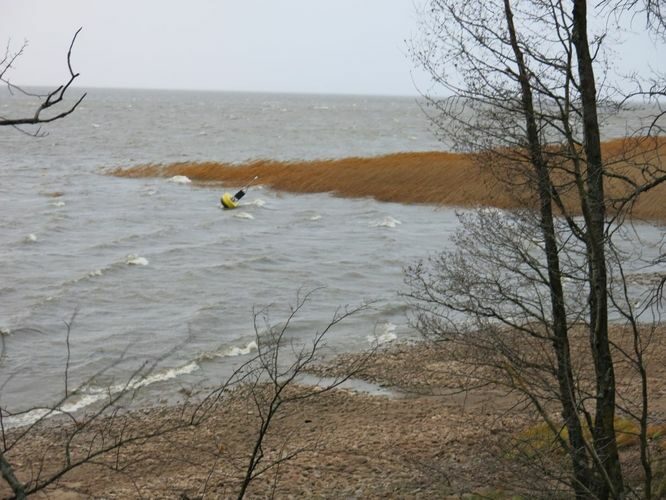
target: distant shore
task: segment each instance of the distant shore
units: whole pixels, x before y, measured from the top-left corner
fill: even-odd
[[[182,175],[200,183],[221,183],[235,187],[243,186],[255,176],[259,176],[259,183],[277,190],[305,193],[330,192],[342,197],[372,197],[380,201],[413,204],[429,204],[456,207],[490,206],[505,209],[516,208],[530,202],[529,193],[521,193],[520,200],[507,191],[506,186],[498,181],[497,172],[479,167],[473,156],[467,154],[446,152],[412,152],[362,158],[354,157],[331,160],[282,162],[267,160],[260,160],[239,164],[212,162],[137,165],[111,170],[109,174],[124,177],[167,177]],[[613,170],[637,179],[642,174],[636,166],[643,160],[660,162],[654,151],[666,156],[666,140],[649,140],[647,146],[636,141],[619,139],[604,143],[604,153]],[[632,212],[634,219],[666,222],[666,182],[642,195]],[[621,188],[617,182],[607,181],[607,192],[614,196]]]

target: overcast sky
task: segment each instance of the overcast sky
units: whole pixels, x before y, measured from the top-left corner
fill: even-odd
[[[0,43],[10,40],[15,50],[26,40],[30,43],[11,78],[17,84],[53,85],[61,83],[67,76],[66,52],[75,29],[83,27],[72,56],[73,66],[82,74],[76,85],[83,87],[173,88],[254,91],[395,95],[414,95],[428,87],[427,78],[415,68],[407,53],[405,40],[415,36],[417,28],[417,8],[424,0],[98,0],[0,0]],[[619,50],[618,58],[628,71],[641,65],[645,55],[655,54],[648,39],[644,36],[642,41],[626,42]]]
[[[417,93],[413,80],[414,65],[408,57],[405,40],[414,34],[416,27],[416,10],[413,0],[126,0],[103,1],[83,0],[1,0],[0,37],[10,39],[15,49],[27,38],[29,45],[12,78],[20,84],[54,84],[60,82],[66,73],[65,56],[71,37],[78,27],[84,26],[71,57],[76,71],[80,72],[79,86],[211,89],[253,91],[413,95]]]

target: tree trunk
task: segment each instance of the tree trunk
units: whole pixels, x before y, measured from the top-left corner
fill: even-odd
[[[545,246],[553,323],[554,348],[556,356],[559,397],[562,407],[562,414],[568,433],[574,480],[572,485],[577,498],[585,498],[589,495],[590,477],[582,427],[577,412],[577,399],[575,394],[568,334],[568,329],[556,235],[553,218],[552,197],[552,183],[547,163],[543,155],[534,110],[533,95],[523,53],[518,43],[511,9],[510,0],[504,0],[505,15],[512,48],[518,67],[519,80],[521,88],[522,106],[525,118],[530,161],[539,181],[537,186],[540,205],[540,227],[545,242]]]
[[[614,425],[616,389],[613,364],[608,337],[608,307],[604,228],[605,224],[605,214],[603,176],[604,170],[601,151],[600,134],[597,112],[597,102],[593,63],[587,35],[587,17],[586,0],[573,0],[573,41],[576,52],[583,116],[584,149],[587,163],[586,186],[586,200],[587,208],[584,212],[587,229],[586,247],[589,266],[590,342],[594,360],[596,380],[596,409],[594,425],[592,432],[595,450],[604,470],[597,474],[593,490],[594,495],[601,499],[622,497],[624,488],[615,435]]]

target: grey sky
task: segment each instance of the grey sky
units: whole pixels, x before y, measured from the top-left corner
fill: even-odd
[[[56,84],[66,75],[65,55],[71,36],[80,25],[84,28],[77,41],[73,57],[75,67],[81,74],[78,86],[218,89],[252,91],[383,94],[417,94],[412,78],[413,69],[404,40],[412,36],[416,28],[416,12],[412,0],[190,0],[186,1],[156,0],[124,0],[104,1],[82,0],[1,0],[0,37],[11,40],[15,49],[27,38],[29,46],[12,79],[21,84]]]
[[[134,0],[0,0],[0,41],[11,39],[13,48],[18,48],[26,38],[30,43],[11,78],[18,84],[59,84],[67,75],[65,56],[71,37],[78,27],[83,26],[73,54],[74,68],[82,74],[77,85],[85,87],[181,88],[252,91],[413,95],[428,87],[428,80],[414,65],[408,56],[405,41],[417,33],[416,5],[423,5],[423,0]],[[618,48],[618,70],[624,72],[645,67],[650,59],[655,64],[653,45],[644,34],[638,41],[624,35],[625,43]]]

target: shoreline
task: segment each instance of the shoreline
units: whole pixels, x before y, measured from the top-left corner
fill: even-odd
[[[539,423],[516,395],[500,387],[486,385],[473,392],[461,392],[457,359],[446,359],[435,345],[426,342],[395,343],[382,348],[350,384],[305,400],[297,396],[313,386],[295,385],[290,390],[296,397],[276,418],[262,450],[267,461],[280,462],[280,466],[258,477],[249,490],[250,496],[349,498],[455,498],[472,494],[494,497],[523,493],[526,471],[510,459],[511,442]],[[208,418],[195,427],[182,424],[196,413],[197,403],[161,405],[120,414],[118,421],[101,420],[90,426],[73,425],[62,419],[46,425],[7,454],[23,479],[64,459],[62,448],[72,434],[78,436],[71,451],[81,457],[93,442],[136,430],[159,430],[152,439],[141,438],[122,451],[71,471],[44,493],[49,499],[74,500],[93,497],[116,498],[228,498],[236,495],[259,426],[266,420],[252,399],[240,391],[222,399]],[[185,175],[199,182],[242,185],[248,178],[258,174],[269,187],[293,192],[332,192],[340,196],[372,196],[381,201],[469,206],[481,203],[502,207],[504,193],[491,189],[493,180],[475,169],[469,157],[447,153],[408,153],[371,158],[353,158],[316,162],[253,162],[242,166],[213,163],[136,166],[111,173],[126,177]],[[666,422],[666,329],[662,322],[651,352],[657,361],[651,366],[651,416],[657,422]],[[323,363],[307,374],[306,381],[334,377],[363,354],[347,353]],[[656,198],[635,213],[666,223],[665,191],[655,190]],[[626,366],[618,372],[624,388],[631,387],[632,377]],[[662,434],[654,444],[666,452],[666,423]],[[8,493],[2,484],[0,497]],[[160,432],[174,425],[174,431]]]
[[[258,478],[250,485],[249,497],[269,497],[273,491],[277,497],[358,498],[408,497],[413,498],[456,498],[468,494],[496,496],[525,492],[524,470],[506,456],[513,441],[537,424],[530,410],[517,404],[520,399],[503,388],[488,386],[469,393],[459,392],[453,373],[461,369],[436,344],[420,341],[390,344],[380,350],[357,375],[366,383],[387,390],[380,395],[340,387],[312,398],[289,402],[276,416],[263,446],[266,462],[291,457]],[[93,497],[116,498],[227,498],[235,496],[261,419],[253,400],[233,391],[230,398],[221,401],[209,418],[196,427],[188,427],[131,446],[121,454],[128,464],[119,472],[112,469],[113,457],[73,470],[48,490],[49,498],[73,500]],[[666,356],[666,325],[661,325],[651,349],[651,415],[665,429],[655,443],[666,454],[666,366],[661,362]],[[11,458],[24,466],[23,473],[39,464],[39,458],[57,450],[65,436],[63,426],[47,426],[22,447],[20,453],[14,451]],[[154,407],[133,412],[130,428],[135,425],[158,429],[191,415],[178,405]],[[344,354],[318,365],[308,376],[314,378],[335,376],[362,354]],[[630,384],[631,376],[625,365],[618,373],[619,381]],[[288,392],[297,396],[308,387],[295,385]],[[622,449],[632,461],[632,447]],[[93,435],[100,429],[90,429]]]
[[[277,484],[272,473],[259,476],[248,489],[248,498],[268,498],[274,490],[276,497],[321,498],[442,498],[456,491],[493,492],[501,487],[505,478],[499,476],[493,480],[490,473],[478,474],[480,467],[485,469],[499,450],[499,438],[517,430],[516,423],[525,421],[505,416],[505,409],[493,409],[491,401],[480,398],[474,402],[411,393],[404,387],[399,394],[377,394],[341,387],[308,399],[287,404],[275,419],[273,428],[265,443],[265,461],[279,460],[280,455],[296,450],[295,456],[280,466]],[[260,417],[250,399],[233,397],[222,405],[212,418],[196,428],[186,429],[129,448],[133,464],[119,473],[104,465],[87,465],[72,471],[46,492],[48,498],[74,500],[93,497],[118,498],[235,498]],[[47,425],[13,459],[28,467],[32,457],[41,458],[46,448],[59,447],[65,433],[60,425]],[[133,423],[158,428],[182,418],[179,406],[158,406],[133,412]],[[299,392],[311,386],[294,385],[289,391]],[[419,344],[399,345],[399,349],[418,349]],[[377,357],[391,359],[390,348]],[[440,477],[433,478],[433,467],[439,470]],[[9,493],[0,487],[0,497]],[[38,460],[31,464],[33,469],[39,465]],[[370,382],[378,387],[383,382]]]

